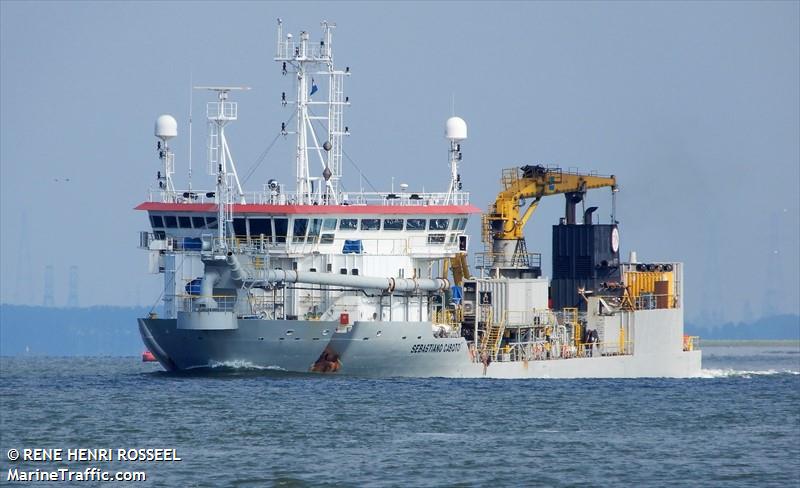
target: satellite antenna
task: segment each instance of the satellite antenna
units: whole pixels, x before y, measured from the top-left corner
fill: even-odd
[[[174,154],[169,150],[168,141],[177,136],[177,122],[174,117],[168,114],[163,114],[158,117],[155,123],[154,135],[161,140],[157,146],[158,155],[163,164],[164,168],[163,174],[159,172],[158,177],[159,187],[163,190],[162,194],[165,202],[170,201],[175,198],[175,190],[172,178],[174,171]]]
[[[445,198],[445,204],[449,204],[452,198],[454,204],[456,195],[461,189],[461,185],[460,176],[458,172],[458,166],[462,158],[461,147],[460,143],[467,139],[467,126],[465,121],[461,117],[453,116],[446,120],[445,136],[450,142],[449,156],[451,171],[451,180],[448,192]]]

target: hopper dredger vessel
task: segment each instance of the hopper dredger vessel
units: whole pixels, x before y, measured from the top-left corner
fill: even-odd
[[[170,140],[177,135],[177,121],[167,114],[157,118],[155,130],[160,167],[146,201],[136,208],[148,212],[151,229],[140,233],[140,248],[148,250],[150,272],[164,274],[163,310],[138,320],[144,344],[167,371],[240,364],[293,372],[390,377],[688,377],[700,373],[701,354],[694,338],[683,334],[683,265],[676,262],[638,262],[632,251],[627,262],[621,260],[618,222],[615,218],[616,178],[536,164],[502,170],[500,191],[486,213],[470,203],[469,194],[462,190],[460,166],[468,126],[459,116],[447,120],[445,132],[449,150],[446,192],[421,192],[405,184],[385,192],[346,191],[342,183],[343,140],[350,134],[342,115],[350,102],[342,87],[351,69],[337,69],[333,62],[333,24],[323,21],[321,40],[312,42],[308,33],[285,34],[279,20],[276,60],[283,75],[294,83],[294,94],[281,93],[281,105],[294,109],[278,135],[296,138],[294,190],[275,180],[267,180],[259,191],[245,191],[227,142],[226,127],[238,118],[238,105],[230,96],[246,87],[215,86],[197,87],[217,95],[208,105],[208,173],[216,180],[214,187],[202,191],[192,187],[190,168],[188,190],[176,189]],[[542,276],[541,255],[527,251],[523,230],[542,198],[564,194],[566,211],[552,232],[552,280]],[[587,190],[610,189],[611,222],[601,223],[583,203]],[[474,254],[473,266],[469,266],[468,218],[480,218],[482,251]]]

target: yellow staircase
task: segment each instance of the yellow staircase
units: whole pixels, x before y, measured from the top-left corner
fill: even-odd
[[[489,354],[493,357],[497,353],[505,328],[505,321],[495,322],[492,319],[491,314],[487,321],[486,331],[482,339],[481,345],[481,349]]]

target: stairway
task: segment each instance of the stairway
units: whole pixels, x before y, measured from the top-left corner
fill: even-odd
[[[487,328],[481,343],[481,349],[486,352],[492,357],[494,358],[499,348],[499,345],[505,329],[505,322],[495,323],[490,321],[487,325]]]

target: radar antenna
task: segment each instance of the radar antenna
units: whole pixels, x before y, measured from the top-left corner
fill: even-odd
[[[303,30],[296,41],[290,32],[284,36],[282,20],[278,18],[278,30],[277,51],[274,60],[281,64],[283,74],[293,74],[296,79],[296,101],[287,101],[284,92],[281,97],[282,105],[295,104],[296,114],[296,129],[291,133],[296,135],[296,184],[297,204],[337,204],[339,200],[339,184],[342,174],[342,137],[349,134],[348,128],[343,126],[343,107],[349,105],[349,100],[343,96],[343,78],[350,75],[349,67],[343,71],[333,68],[332,31],[336,24],[325,21],[321,22],[322,38],[317,46],[309,42],[309,33]],[[324,77],[328,80],[328,94],[327,101],[312,98],[320,89],[317,83],[323,81]],[[309,166],[314,153],[319,159],[321,170],[313,176]],[[315,113],[311,109],[318,106],[327,110],[327,114]],[[282,134],[290,133],[282,126]],[[320,123],[325,129],[318,131]]]
[[[215,195],[218,207],[218,224],[220,243],[224,248],[226,229],[233,221],[234,192],[241,205],[246,203],[244,195],[232,155],[229,148],[225,134],[225,126],[230,122],[237,120],[238,114],[238,103],[228,101],[230,91],[248,91],[251,87],[239,86],[197,86],[193,89],[217,92],[217,101],[207,102],[206,113],[209,126],[208,155],[208,174],[217,176],[217,190]]]

